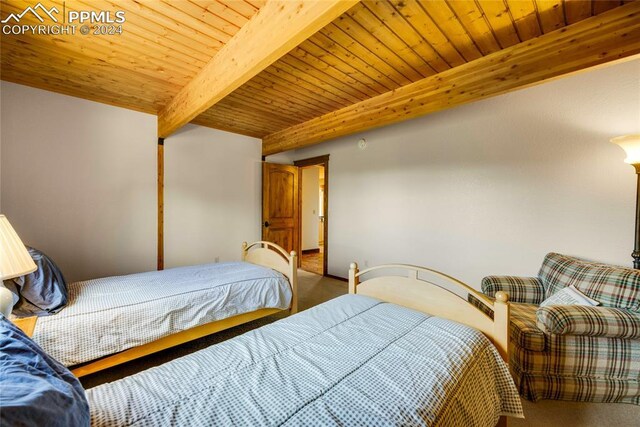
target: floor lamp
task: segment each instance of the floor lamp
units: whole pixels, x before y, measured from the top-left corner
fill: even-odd
[[[623,148],[627,155],[625,162],[634,166],[637,176],[636,206],[635,229],[635,238],[634,249],[632,253],[634,268],[636,269],[640,269],[640,134],[635,134],[617,137],[612,139],[611,142],[616,144]]]
[[[3,280],[21,276],[35,271],[37,267],[26,248],[9,222],[4,215],[0,215],[0,310],[1,313],[8,317],[13,306],[13,293],[3,286],[1,282]]]

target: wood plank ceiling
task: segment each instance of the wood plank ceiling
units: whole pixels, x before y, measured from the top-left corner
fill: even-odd
[[[355,6],[192,121],[197,124],[261,138],[429,77],[622,6],[627,1],[579,0],[365,0]],[[126,22],[121,36],[25,36],[1,35],[1,79],[155,114],[167,104],[261,7],[266,0],[194,0],[188,1],[74,0],[65,2],[66,9],[91,10],[126,10]],[[24,10],[25,1],[2,0],[1,17]],[[44,6],[62,6],[62,1],[41,1]]]
[[[221,128],[262,138],[269,134],[389,91],[582,20],[620,5],[620,1],[542,0],[472,1],[364,0],[219,103],[194,120],[198,124]]]
[[[122,0],[67,0],[63,3],[66,10],[89,11],[126,11],[122,35],[1,35],[1,79],[149,113],[155,114],[169,102],[198,72],[257,12],[266,0],[218,0],[170,1],[148,0],[144,1]],[[1,14],[3,20],[10,13],[20,13],[25,7],[37,3],[20,0],[1,0]],[[55,6],[62,12],[63,0],[42,0],[41,4],[48,8]],[[34,25],[41,24],[34,15],[27,14],[19,22]]]

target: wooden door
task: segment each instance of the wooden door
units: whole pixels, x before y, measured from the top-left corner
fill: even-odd
[[[298,251],[299,241],[299,168],[295,166],[268,163],[264,162],[263,167],[263,204],[262,227],[262,239],[278,244],[289,252],[293,250]]]

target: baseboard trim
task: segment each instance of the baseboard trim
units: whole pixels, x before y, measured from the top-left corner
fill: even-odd
[[[346,282],[348,282],[348,280],[349,279],[338,276],[337,276],[330,274],[326,274],[323,276],[336,280]]]
[[[318,248],[314,249],[310,249],[302,250],[302,255],[307,254],[320,253],[320,249]]]

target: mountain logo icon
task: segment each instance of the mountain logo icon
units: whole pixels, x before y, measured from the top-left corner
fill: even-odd
[[[55,6],[50,9],[46,9],[40,2],[33,7],[29,6],[20,13],[18,14],[10,13],[4,20],[0,21],[3,24],[5,24],[12,20],[18,22],[28,13],[30,13],[38,19],[42,23],[44,23],[44,19],[38,12],[38,11],[45,16],[48,16],[53,22],[57,23],[58,21],[54,14],[58,14],[59,10]]]

